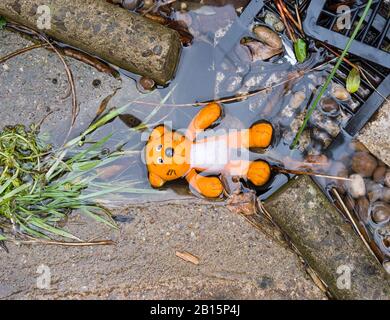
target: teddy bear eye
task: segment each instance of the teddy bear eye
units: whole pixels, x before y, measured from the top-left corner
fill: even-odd
[[[162,145],[158,145],[156,148],[156,152],[157,150],[158,152],[162,150]]]
[[[157,159],[157,163],[162,164],[164,162],[162,158],[163,157],[158,157]]]

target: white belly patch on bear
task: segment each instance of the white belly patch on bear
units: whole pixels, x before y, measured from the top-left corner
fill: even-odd
[[[206,170],[212,172],[221,172],[226,165],[228,164],[229,160],[229,151],[227,141],[223,139],[219,140],[209,139],[204,142],[200,143],[194,143],[191,148],[190,159],[190,163],[192,168],[197,168]]]

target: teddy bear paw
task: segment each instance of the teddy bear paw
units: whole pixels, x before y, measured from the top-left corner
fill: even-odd
[[[222,183],[219,178],[215,177],[198,177],[197,182],[197,187],[199,192],[204,196],[208,198],[215,198],[219,197],[222,193],[224,189]]]
[[[262,161],[251,162],[248,172],[247,176],[250,181],[255,185],[258,186],[262,186],[264,185],[270,180],[271,176],[271,169],[268,163]]]

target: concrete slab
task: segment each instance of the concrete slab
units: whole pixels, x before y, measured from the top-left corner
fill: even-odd
[[[379,111],[372,121],[369,122],[363,129],[358,136],[358,140],[362,142],[369,150],[373,154],[384,162],[390,167],[390,106],[390,102],[386,102],[380,109]]]
[[[125,222],[120,224],[120,230],[116,232],[107,227],[76,217],[70,220],[69,229],[80,235],[84,239],[89,239],[97,235],[101,238],[110,238],[118,242],[115,246],[76,248],[35,245],[24,246],[9,245],[10,254],[1,253],[0,268],[0,298],[14,299],[25,298],[51,299],[58,298],[65,299],[76,298],[173,299],[321,299],[325,297],[304,272],[303,267],[294,253],[283,248],[249,225],[242,217],[231,212],[223,206],[199,201],[191,202],[184,202],[130,206],[118,213]],[[180,260],[175,254],[176,250],[189,252],[200,258],[200,264],[196,265]],[[39,289],[41,274],[37,273],[42,264],[41,270],[49,270],[51,275],[50,289]]]
[[[329,201],[316,184],[306,175],[292,181],[276,194],[266,201],[266,205],[272,217],[278,225],[289,237],[309,265],[313,268],[328,287],[332,295],[338,299],[390,299],[390,284],[389,277],[381,265],[368,250],[349,224]]]

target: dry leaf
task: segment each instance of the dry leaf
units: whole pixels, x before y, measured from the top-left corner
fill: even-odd
[[[234,194],[229,197],[227,201],[227,208],[231,211],[235,213],[242,214],[248,216],[254,215],[256,212],[256,195],[255,193],[251,191],[251,192],[240,193],[238,194]]]
[[[200,261],[199,258],[195,256],[190,253],[185,251],[181,252],[180,251],[176,251],[176,256],[184,260],[185,261],[189,262],[198,266]]]

